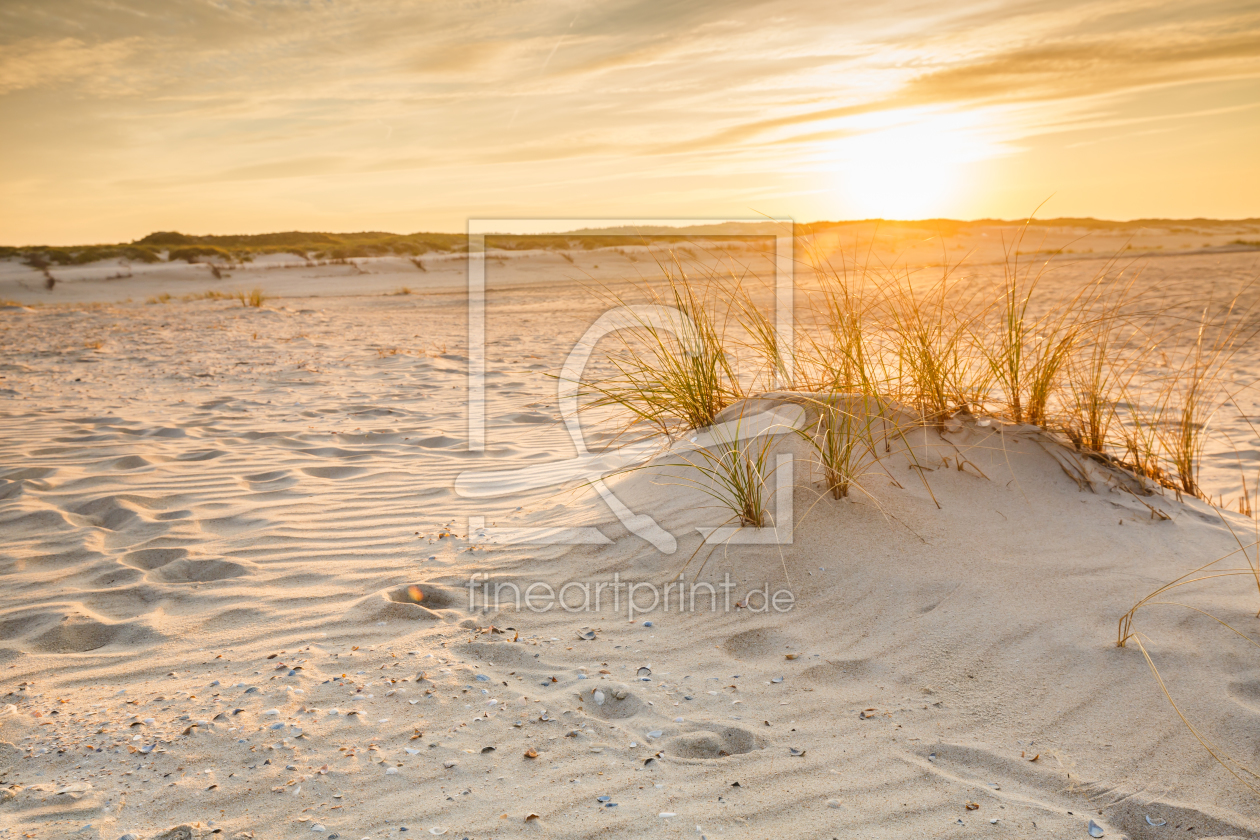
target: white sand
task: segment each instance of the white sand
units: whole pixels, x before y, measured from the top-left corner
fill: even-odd
[[[487,455],[465,452],[466,342],[459,261],[432,272],[431,294],[381,295],[399,285],[424,286],[400,267],[350,281],[278,268],[242,281],[280,294],[376,291],[376,296],[281,298],[259,311],[224,302],[45,307],[0,311],[0,569],[0,704],[0,837],[152,837],[184,823],[195,837],[416,837],[444,828],[449,837],[1084,837],[1092,819],[1111,837],[1258,837],[1260,803],[1201,748],[1164,698],[1138,648],[1115,648],[1116,620],[1144,594],[1236,545],[1214,508],[1157,496],[1138,500],[1097,464],[1084,490],[1054,460],[1069,457],[1034,431],[969,425],[914,440],[932,494],[896,452],[888,459],[898,482],[871,480],[875,502],[822,500],[798,446],[792,545],[721,547],[705,562],[703,578],[738,582],[733,600],[765,585],[795,594],[792,611],[656,612],[629,623],[625,613],[470,611],[464,584],[474,572],[514,583],[671,579],[723,515],[665,465],[609,481],[621,500],[678,537],[671,555],[630,534],[589,491],[553,487],[492,499],[464,499],[453,490],[461,471],[548,464],[574,454],[556,415],[554,370],[599,309],[577,285],[530,285],[564,270],[543,254],[490,295]],[[1153,605],[1135,625],[1189,720],[1238,761],[1260,765],[1260,659],[1255,648],[1198,612]],[[470,515],[492,525],[599,526],[609,545],[493,547],[467,530]],[[1234,577],[1176,596],[1256,635],[1257,589]],[[114,300],[203,289],[201,282],[138,277],[57,285],[62,300]],[[955,470],[959,451],[979,469]]]

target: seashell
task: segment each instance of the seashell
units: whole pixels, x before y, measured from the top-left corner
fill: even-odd
[[[1145,818],[1148,824],[1154,827],[1159,827],[1167,825],[1166,821],[1161,819],[1157,821],[1153,820],[1148,814]]]
[[[1103,837],[1105,833],[1102,827],[1097,824],[1096,822],[1091,819],[1088,825],[1087,830],[1090,837],[1097,838]]]
[[[648,677],[652,672],[650,668],[646,666],[642,666],[637,671],[637,676],[641,678]]]
[[[593,698],[596,705],[602,706],[605,702],[605,696],[602,690],[596,690],[593,694]]]
[[[594,630],[590,628],[583,628],[577,632],[578,638],[582,640],[593,640],[596,638],[596,634]]]
[[[775,684],[783,683],[784,677],[780,676],[772,679],[771,682]]]
[[[790,748],[789,752],[791,756],[800,757],[805,755],[806,751],[807,750],[795,748]]]
[[[654,730],[647,733],[647,738],[660,738],[663,734],[661,730]]]

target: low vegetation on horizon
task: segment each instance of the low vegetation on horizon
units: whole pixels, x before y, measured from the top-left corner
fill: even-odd
[[[162,230],[128,243],[59,246],[0,246],[0,258],[19,258],[42,271],[50,266],[81,265],[110,258],[145,263],[168,261],[243,263],[266,254],[291,254],[307,260],[341,260],[388,256],[410,257],[422,271],[425,266],[415,258],[428,253],[463,253],[467,248],[466,234],[426,232],[399,234],[376,231],[337,233],[295,231],[259,234],[221,235],[194,235]],[[874,219],[796,223],[793,230],[796,236],[814,236],[872,224],[891,230],[923,230],[947,237],[982,227],[1022,225],[1045,228],[1069,228],[1085,231],[1107,230],[1128,233],[1154,228],[1173,234],[1254,234],[1260,219],[1224,220],[1199,219],[1140,219],[1123,222],[1074,217],[1016,222],[994,219],[963,221],[941,218],[910,221]],[[782,226],[778,223],[738,222],[685,228],[653,227],[613,227],[573,231],[567,234],[487,235],[487,248],[509,251],[534,250],[591,250],[627,245],[627,236],[639,237],[635,244],[670,245],[696,241],[697,237],[715,241],[773,234]],[[1260,242],[1238,238],[1230,244],[1260,247]]]

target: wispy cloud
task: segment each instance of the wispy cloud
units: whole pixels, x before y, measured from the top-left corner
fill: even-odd
[[[802,172],[844,167],[890,138],[907,154],[933,152],[915,139],[924,131],[946,131],[935,166],[1015,155],[1056,132],[1104,132],[1103,124],[1211,110],[1218,120],[1257,120],[1253,112],[1220,111],[1255,100],[1260,77],[1260,13],[1228,0],[1180,5],[1133,0],[1031,4],[1012,0],[975,0],[954,5],[912,0],[848,7],[818,0],[544,2],[414,3],[401,0],[255,3],[248,0],[9,0],[0,7],[0,136],[9,155],[0,165],[0,184],[23,184],[35,202],[22,218],[44,211],[51,225],[79,195],[87,215],[93,197],[109,189],[160,217],[169,192],[184,184],[237,184],[222,200],[249,199],[288,214],[295,204],[271,199],[263,185],[283,179],[332,214],[377,203],[391,219],[414,212],[418,225],[463,227],[460,217],[497,190],[504,206],[548,208],[563,215],[582,214],[591,194],[562,172],[564,167],[632,202],[652,203],[675,182],[670,212],[720,213],[731,196],[824,194]],[[843,202],[791,206],[775,212],[857,213]],[[1213,92],[1211,102],[1190,102],[1166,92],[1193,86]],[[1144,134],[1135,147],[1154,149],[1160,138]],[[1029,174],[1027,190],[1044,188]]]

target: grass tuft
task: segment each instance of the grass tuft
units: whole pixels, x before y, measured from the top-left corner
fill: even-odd
[[[645,289],[653,303],[646,307],[629,307],[616,295],[612,299],[631,313],[631,328],[615,333],[616,349],[606,355],[615,374],[581,383],[586,396],[591,398],[587,408],[609,407],[624,413],[632,423],[643,422],[667,436],[711,425],[719,412],[744,394],[727,351],[723,323],[716,315],[714,303],[721,289],[715,282],[699,286],[689,282],[680,267],[667,273],[667,293]]]
[[[246,307],[261,308],[268,298],[260,288],[256,287],[248,292],[241,290],[236,292],[233,298],[239,301]]]

